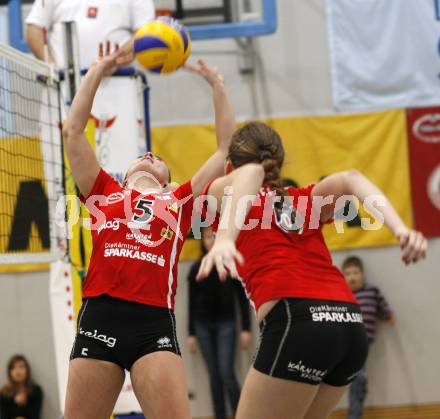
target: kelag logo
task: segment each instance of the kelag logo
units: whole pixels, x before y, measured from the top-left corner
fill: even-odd
[[[431,114],[424,115],[417,119],[413,126],[413,133],[416,138],[421,141],[429,143],[440,143],[440,113],[429,113]]]

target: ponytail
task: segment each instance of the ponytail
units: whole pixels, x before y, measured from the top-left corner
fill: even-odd
[[[261,122],[249,122],[235,132],[232,139],[228,156],[233,166],[237,168],[249,163],[259,163],[264,167],[265,175],[263,183],[268,186],[284,199],[287,194],[283,187],[281,176],[281,171],[284,161],[285,154],[281,139],[278,133],[270,126]]]
[[[265,173],[263,184],[267,185],[271,189],[275,191],[277,195],[282,197],[282,202],[287,194],[283,186],[281,175],[281,169],[278,164],[276,160],[272,158],[262,159],[261,163],[264,169]]]

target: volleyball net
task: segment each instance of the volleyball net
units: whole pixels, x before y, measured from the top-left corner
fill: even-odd
[[[4,44],[0,44],[0,264],[24,264],[44,263],[58,259],[66,248],[65,233],[63,226],[65,213],[63,208],[64,186],[63,176],[64,172],[61,126],[60,87],[58,76],[49,66]]]

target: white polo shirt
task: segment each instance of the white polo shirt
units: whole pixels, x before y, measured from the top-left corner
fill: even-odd
[[[110,41],[114,47],[116,41],[122,46],[138,28],[148,21],[154,18],[155,12],[153,0],[35,0],[30,13],[26,20],[26,24],[31,24],[47,29],[49,48],[56,63],[59,68],[64,68],[64,46],[62,22],[72,21],[76,22],[81,68],[88,67],[96,59],[100,42]]]

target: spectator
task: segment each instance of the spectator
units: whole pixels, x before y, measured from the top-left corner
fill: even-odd
[[[369,284],[365,281],[363,264],[360,258],[354,256],[350,256],[343,262],[342,269],[347,282],[352,290],[360,306],[368,338],[369,345],[374,342],[378,320],[384,320],[394,324],[395,318],[386,300],[378,288]],[[363,414],[363,408],[365,399],[367,392],[367,374],[365,365],[351,385],[349,392],[349,406],[347,419],[361,419]]]
[[[189,272],[189,327],[188,348],[191,353],[195,353],[198,345],[200,349],[208,370],[210,380],[211,394],[216,419],[226,419],[226,411],[224,389],[226,388],[231,407],[235,414],[240,394],[240,388],[234,370],[234,364],[236,344],[236,320],[235,297],[237,297],[241,313],[241,322],[240,345],[242,349],[248,349],[251,343],[249,305],[242,285],[236,280],[229,278],[224,282],[220,281],[215,269],[208,278],[201,282],[196,282],[196,275],[200,266],[200,261],[196,261]],[[211,229],[205,227],[202,231],[202,251],[204,255],[213,246],[214,238]]]
[[[14,355],[10,360],[7,367],[8,383],[0,390],[0,419],[40,419],[40,415],[42,403],[43,395],[41,388],[32,381],[31,370],[28,362],[24,356],[20,355]]]
[[[96,6],[85,0],[35,0],[30,13],[26,20],[26,39],[32,51],[37,58],[54,63],[59,68],[64,68],[64,49],[63,22],[72,21],[76,22],[76,29],[78,40],[80,68],[89,67],[95,59],[99,47],[99,43],[108,41],[112,44],[118,43],[128,50],[132,48],[132,36],[140,27],[155,16],[153,0],[113,0],[109,2],[97,2]],[[48,57],[45,57],[45,48],[46,40],[48,45]]]

